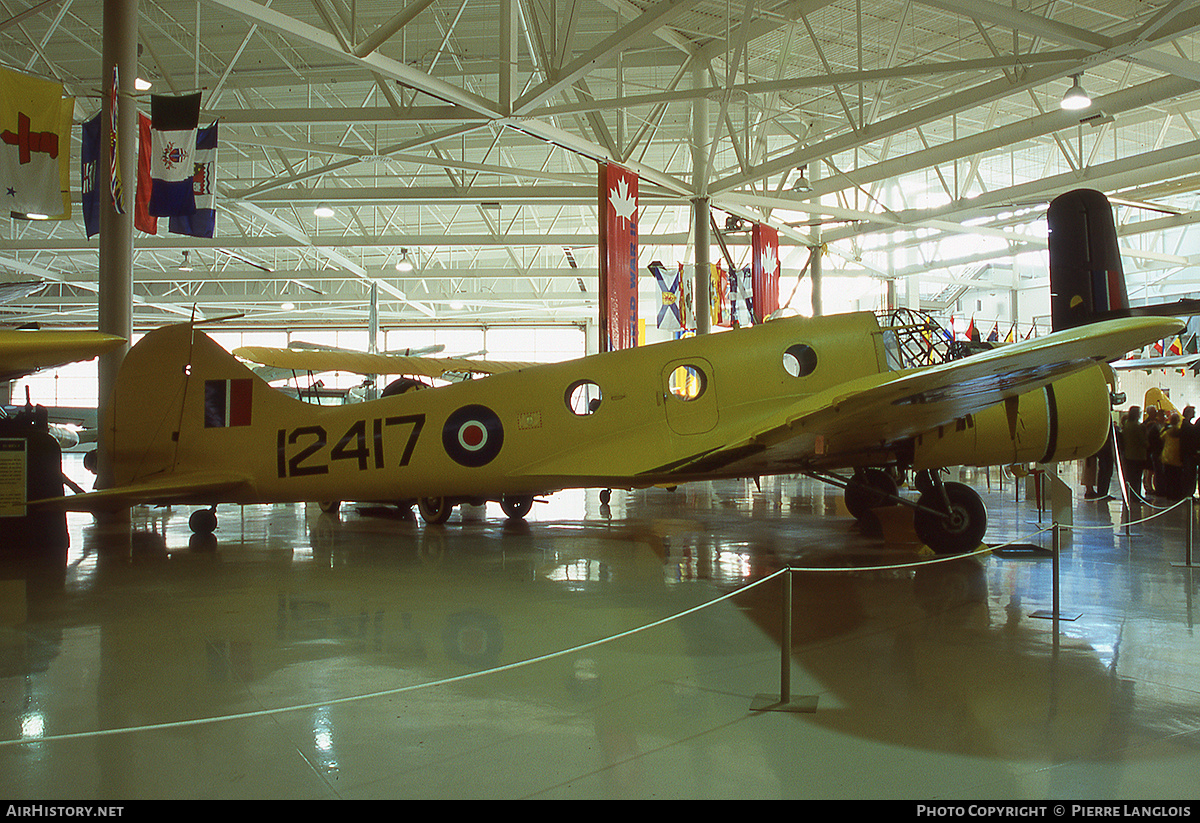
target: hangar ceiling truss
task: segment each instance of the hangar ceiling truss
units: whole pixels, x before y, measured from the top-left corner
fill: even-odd
[[[1200,141],[1200,0],[872,0],[407,0],[139,0],[139,69],[157,93],[203,92],[202,123],[219,120],[218,237],[211,240],[168,234],[135,236],[135,323],[145,327],[196,311],[209,317],[241,312],[255,325],[364,324],[373,286],[384,322],[574,323],[596,316],[597,163],[625,164],[641,176],[639,227],[643,261],[690,262],[691,201],[705,195],[717,212],[767,222],[781,229],[785,270],[799,271],[815,242],[828,250],[825,277],[865,276],[880,284],[916,282],[930,307],[950,293],[1019,291],[1045,278],[1021,256],[1045,250],[1043,208],[1055,194],[1081,185],[1102,190],[1115,200],[1135,293],[1191,293]],[[76,123],[100,110],[102,4],[83,0],[0,0],[0,62],[10,68],[59,79],[76,98]],[[0,244],[0,280],[45,279],[42,292],[0,305],[8,324],[33,320],[95,324],[97,241],[86,239],[78,211],[72,221],[11,221]],[[1058,102],[1076,75],[1095,100],[1085,112],[1062,111]],[[747,254],[745,234],[729,237],[735,257]],[[410,273],[395,269],[402,255],[416,264]],[[318,203],[333,207],[331,218],[312,214]],[[802,167],[812,191],[794,188]]]

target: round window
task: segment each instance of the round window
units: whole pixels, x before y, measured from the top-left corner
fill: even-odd
[[[691,401],[697,399],[704,393],[706,386],[706,376],[698,367],[691,365],[682,365],[672,370],[668,383],[668,387],[671,393],[678,398],[685,401]]]
[[[815,351],[809,346],[805,344],[795,344],[787,349],[783,356],[783,366],[789,375],[796,377],[803,377],[809,375],[815,370],[817,363],[817,357]]]
[[[583,380],[572,384],[566,392],[566,403],[569,409],[577,416],[586,416],[595,412],[600,406],[602,399],[602,393],[600,387],[595,382]]]

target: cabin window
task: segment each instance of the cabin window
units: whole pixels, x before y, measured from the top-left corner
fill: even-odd
[[[586,416],[592,414],[599,408],[602,401],[602,393],[599,385],[592,381],[582,380],[574,383],[569,387],[566,393],[566,403],[571,412],[578,416]]]
[[[787,349],[783,356],[783,367],[791,377],[803,377],[809,375],[815,370],[817,363],[817,357],[815,351],[809,346],[805,344],[795,344]]]
[[[693,365],[687,364],[678,367],[672,370],[668,383],[668,388],[672,395],[684,401],[693,401],[702,396],[707,386],[707,379],[705,373],[699,368]]]

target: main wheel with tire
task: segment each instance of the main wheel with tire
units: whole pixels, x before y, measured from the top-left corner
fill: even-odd
[[[432,498],[419,498],[418,503],[418,508],[423,519],[430,525],[437,525],[444,524],[449,518],[454,508],[454,504],[446,498],[436,497]]]
[[[217,517],[214,509],[201,509],[193,512],[189,518],[189,526],[192,532],[198,535],[208,535],[213,533],[217,526]]]
[[[500,502],[501,509],[508,518],[519,520],[524,519],[531,509],[534,501],[533,495],[513,495],[503,497]]]
[[[941,494],[935,489],[920,496],[918,503],[922,508],[917,509],[914,518],[914,528],[918,537],[938,554],[964,553],[975,549],[981,544],[987,528],[986,507],[977,492],[964,484],[950,482],[941,485],[947,500],[942,500]]]

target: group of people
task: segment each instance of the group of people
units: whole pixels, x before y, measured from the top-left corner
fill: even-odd
[[[1153,407],[1147,408],[1144,417],[1139,406],[1131,406],[1121,418],[1119,428],[1121,467],[1131,500],[1145,499],[1148,494],[1176,501],[1191,496],[1197,491],[1197,471],[1200,464],[1200,426],[1195,419],[1195,408],[1189,404],[1181,412]]]

